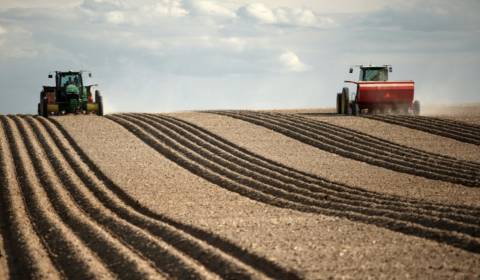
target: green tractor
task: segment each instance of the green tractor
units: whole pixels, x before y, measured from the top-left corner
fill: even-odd
[[[55,86],[43,86],[43,90],[40,94],[40,101],[38,104],[38,115],[45,117],[52,115],[62,115],[71,113],[76,114],[84,114],[95,113],[96,115],[103,116],[103,106],[102,97],[99,91],[95,90],[93,99],[92,88],[97,85],[84,85],[83,80],[83,74],[86,71],[69,71],[65,72],[61,71],[55,71]],[[49,74],[47,78],[53,78],[53,74]],[[89,71],[87,76],[91,77],[91,73]]]

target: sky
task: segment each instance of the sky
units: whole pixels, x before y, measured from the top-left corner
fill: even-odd
[[[447,1],[443,0],[369,0],[359,1],[335,0],[264,0],[252,1],[230,0],[221,1],[207,0],[53,0],[48,1],[26,0],[0,0],[0,114],[35,113],[42,85],[50,85],[54,82],[46,76],[54,70],[90,70],[94,76],[86,83],[97,84],[104,98],[106,112],[167,112],[187,110],[230,109],[278,109],[335,107],[335,95],[344,85],[343,80],[357,78],[358,73],[348,74],[350,65],[365,64],[393,64],[392,80],[415,80],[415,96],[424,106],[430,104],[462,104],[480,101],[477,78],[480,66],[480,0]]]

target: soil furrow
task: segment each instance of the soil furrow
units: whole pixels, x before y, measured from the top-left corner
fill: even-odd
[[[449,138],[457,140],[463,142],[478,145],[480,145],[480,133],[469,133],[467,134],[461,131],[453,130],[448,125],[444,126],[439,126],[428,122],[422,121],[411,121],[405,118],[393,118],[386,116],[364,116],[372,119],[406,127],[419,130]]]
[[[165,144],[156,137],[156,133],[154,129],[142,124],[138,125],[139,121],[134,119],[130,120],[126,116],[114,115],[110,115],[106,117],[121,125],[147,144],[171,160],[195,174],[225,188],[253,199],[271,204],[280,207],[308,211],[308,207],[300,203],[290,201],[271,194],[270,188],[253,189],[246,185],[237,182],[227,177],[221,175],[210,169],[216,169],[219,167],[210,165],[206,159],[196,157],[192,154],[183,154]],[[192,157],[205,164],[200,164],[193,160]],[[273,193],[278,193],[278,191],[273,190]]]
[[[199,151],[207,150],[216,155],[220,156],[220,160],[225,159],[236,164],[241,168],[263,175],[274,180],[262,180],[266,177],[261,177],[255,176],[257,180],[267,183],[271,183],[276,184],[275,180],[283,184],[287,184],[302,188],[298,190],[290,188],[291,191],[295,192],[319,199],[327,199],[337,202],[347,202],[352,205],[370,207],[381,208],[399,211],[407,211],[419,214],[433,215],[439,218],[449,219],[478,226],[480,222],[477,215],[459,215],[453,212],[451,208],[443,209],[442,206],[436,208],[423,209],[421,204],[405,204],[397,203],[391,200],[372,199],[368,196],[364,196],[345,192],[345,187],[342,191],[338,191],[339,187],[333,183],[322,181],[313,184],[301,178],[293,178],[288,176],[282,172],[277,172],[274,167],[259,163],[262,159],[250,157],[247,161],[244,156],[232,147],[226,146],[206,136],[200,131],[186,129],[188,123],[183,123],[171,117],[156,115],[147,118],[150,120],[162,123],[183,137],[193,142],[200,147]],[[228,167],[234,170],[238,167]],[[229,166],[228,162],[223,165]],[[177,137],[178,141],[182,140]],[[447,212],[441,211],[446,209]],[[279,187],[286,188],[284,186]]]
[[[449,134],[461,136],[467,138],[476,138],[475,131],[468,129],[463,128],[455,125],[440,123],[427,119],[418,117],[402,116],[389,115],[387,116],[382,116],[374,116],[377,117],[384,118],[389,120],[396,121],[404,123],[411,125],[416,125],[420,127],[429,127],[436,130],[442,130]]]
[[[396,160],[399,163],[393,163],[390,158],[377,155],[374,153],[369,153],[369,155],[364,155],[366,151],[346,145],[339,145],[327,137],[321,137],[321,140],[313,133],[308,132],[291,125],[285,125],[282,121],[266,120],[264,118],[225,111],[217,111],[216,114],[228,116],[249,122],[265,127],[282,134],[318,148],[326,151],[338,154],[345,157],[350,158],[395,171],[420,176],[431,179],[440,180],[472,187],[478,187],[480,182],[459,176],[450,176],[435,172],[429,171],[427,167],[416,165],[412,165],[405,161]]]
[[[41,149],[35,136],[28,137],[31,132],[26,129],[24,121],[17,117],[14,120],[18,127],[34,168],[40,184],[45,189],[46,197],[52,205],[52,211],[56,212],[60,217],[62,222],[68,226],[78,238],[82,240],[84,247],[89,249],[95,253],[96,257],[92,262],[92,266],[97,267],[104,266],[115,275],[122,278],[128,277],[139,276],[146,278],[158,278],[159,272],[153,268],[149,261],[140,257],[126,244],[117,238],[115,234],[101,223],[105,221],[95,221],[81,208],[77,204],[67,191],[69,186],[66,182],[68,174],[63,173],[55,167],[50,164],[49,160],[53,155]],[[97,278],[103,274],[95,272],[91,274]],[[84,256],[83,261],[87,261],[88,256]]]
[[[167,243],[172,244],[173,248],[169,245],[169,251],[174,250],[176,251],[175,247],[180,247],[185,252],[198,261],[202,262],[213,271],[226,278],[230,275],[235,275],[239,278],[245,278],[248,273],[222,259],[221,256],[201,247],[191,240],[186,239],[171,229],[166,228],[165,226],[147,219],[120,206],[118,202],[111,202],[103,205],[109,208],[121,217],[126,220],[162,239],[165,239]],[[181,278],[201,278],[201,275],[188,269],[190,267],[199,267],[196,263],[184,258],[179,253],[175,256],[169,256],[172,252],[167,252],[163,249],[157,248],[151,244],[148,244],[149,247],[143,249],[143,253],[148,255],[152,259],[158,258],[157,263],[163,269],[172,277]],[[85,173],[77,163],[72,164],[72,165],[82,181],[93,191],[95,195],[105,197],[105,194],[99,194],[99,182],[96,182]],[[70,156],[70,164],[73,160]],[[200,254],[204,258],[200,260]],[[80,197],[76,199],[83,200]],[[174,259],[181,257],[181,259]]]
[[[335,203],[349,211],[356,211],[355,207],[359,207],[362,213],[373,215],[380,215],[398,220],[402,220],[420,224],[424,226],[448,230],[455,230],[476,237],[480,236],[479,219],[473,219],[472,224],[459,223],[443,217],[440,215],[433,215],[419,209],[406,209],[393,206],[387,204],[365,203],[360,200],[353,198],[340,198],[331,192],[327,193],[324,190],[320,192],[313,192],[297,187],[297,183],[287,182],[274,174],[269,173],[266,177],[257,166],[252,166],[247,163],[243,162],[238,163],[234,158],[211,146],[194,144],[186,140],[185,133],[177,133],[172,131],[168,128],[137,114],[136,118],[150,125],[177,143],[202,157],[221,166],[225,167],[239,175],[242,175],[253,180],[246,183],[258,188],[262,188],[257,182],[258,182],[297,196],[289,198],[307,205],[325,207],[325,200],[329,203]],[[234,181],[235,177],[231,177],[226,173],[223,174],[230,177]],[[209,148],[213,148],[212,152]]]
[[[446,119],[442,118],[422,116],[402,116],[403,118],[413,120],[419,120],[426,123],[430,123],[435,124],[439,126],[443,126],[453,128],[457,130],[461,130],[466,132],[467,133],[473,134],[473,132],[477,132],[480,133],[480,126],[463,122]]]
[[[135,253],[154,265],[169,278],[195,279],[205,277],[191,269],[187,262],[185,262],[181,256],[172,252],[168,245],[158,241],[142,230],[123,219],[119,218],[108,209],[99,203],[95,195],[88,191],[86,185],[83,185],[82,181],[69,166],[67,162],[63,160],[61,154],[58,149],[53,148],[55,141],[50,141],[43,135],[35,122],[30,117],[28,120],[35,135],[41,144],[53,168],[62,180],[63,185],[75,202],[86,214],[104,227],[110,234],[118,239]]]
[[[233,258],[225,254],[210,247],[203,242],[199,242],[190,236],[185,234],[177,229],[144,216],[134,211],[125,209],[125,207],[120,206],[121,202],[113,201],[100,191],[98,186],[96,186],[95,195],[100,198],[109,201],[108,206],[114,211],[129,221],[149,231],[153,234],[163,239],[176,248],[180,250],[223,278],[230,278],[241,279],[256,278],[260,277],[257,273],[250,271]],[[79,176],[89,185],[95,185],[95,183],[85,174]],[[77,172],[82,172],[78,164],[75,168]],[[70,161],[74,160],[70,156]],[[282,275],[288,275],[287,272]],[[178,264],[174,266],[178,268]]]
[[[76,238],[69,230],[62,221],[53,205],[46,196],[47,191],[42,189],[41,183],[34,178],[39,178],[44,176],[44,174],[35,174],[27,149],[22,142],[20,134],[15,126],[10,124],[10,120],[2,118],[15,165],[18,180],[21,187],[23,196],[25,203],[29,210],[32,220],[36,227],[39,235],[44,241],[50,256],[56,267],[60,271],[67,277],[72,277],[91,278],[94,276],[92,268],[88,264],[77,251],[78,245]]]
[[[376,225],[397,231],[427,238],[459,247],[472,252],[479,252],[480,248],[478,240],[467,235],[430,228],[390,218],[385,216],[374,209],[355,207],[349,205],[320,201],[310,201],[298,195],[279,190],[274,187],[259,183],[251,179],[247,179],[240,176],[235,179],[231,171],[217,166],[213,163],[194,154],[186,151],[160,134],[149,125],[128,116],[110,116],[108,117],[122,125],[161,153],[172,158],[171,152],[164,153],[167,149],[161,147],[165,143],[172,145],[174,150],[179,150],[186,157],[194,160],[199,166],[192,168],[194,164],[182,165],[182,162],[175,158],[171,159],[179,164],[211,181],[218,184],[218,180],[211,180],[225,176],[233,181],[237,181],[237,185],[244,186],[241,188],[242,194],[252,198],[251,193],[260,191],[270,195],[275,196],[282,200],[280,207],[286,207],[291,208],[291,206],[298,210],[318,213],[346,218],[353,220]],[[216,176],[204,176],[211,172],[219,174]],[[271,201],[276,203],[273,205],[278,205],[278,201]],[[172,156],[178,156],[177,153]],[[233,191],[239,191],[235,189]]]
[[[388,117],[394,119],[405,121],[412,123],[418,123],[423,124],[445,130],[454,133],[460,133],[470,137],[477,137],[480,131],[478,126],[473,125],[465,123],[458,123],[460,122],[453,123],[452,121],[444,120],[439,118],[435,118],[423,116],[399,116],[393,115]]]
[[[287,270],[232,243],[213,234],[174,220],[160,214],[155,213],[141,205],[129,196],[97,167],[82,150],[64,128],[55,119],[48,119],[56,128],[81,159],[102,183],[105,184],[106,189],[91,189],[104,204],[111,206],[113,210],[122,215],[128,216],[131,222],[137,222],[143,225],[154,233],[163,238],[186,254],[196,259],[204,265],[226,278],[241,278],[240,271],[242,270],[237,267],[232,268],[232,264],[225,263],[217,253],[212,252],[207,249],[198,247],[195,242],[203,243],[208,246],[220,251],[220,255],[234,262],[241,262],[259,271],[272,278],[280,278],[297,279],[298,277],[295,272]],[[45,119],[39,118],[40,121],[44,126],[48,132],[62,148],[61,150],[70,164],[75,165],[73,153],[69,153],[60,139],[58,139],[55,133]],[[140,220],[137,215],[132,215],[132,211],[144,216]],[[171,227],[158,227],[159,223],[163,223]],[[186,237],[177,237],[180,233],[186,235]],[[128,205],[129,210],[125,210],[124,205]],[[188,242],[192,238],[197,240],[194,242]],[[111,196],[108,192],[112,192]],[[75,168],[79,170],[82,168]]]
[[[298,119],[292,120],[289,116],[282,114],[277,114],[241,112],[243,114],[259,118],[287,127],[294,127],[302,130],[304,134],[314,138],[319,138],[325,142],[344,149],[348,149],[369,157],[376,157],[382,160],[391,162],[416,169],[423,169],[428,172],[436,173],[448,176],[467,178],[470,180],[479,180],[480,176],[480,168],[469,168],[465,165],[455,165],[450,162],[445,163],[434,158],[424,159],[412,156],[405,156],[401,150],[396,149],[392,151],[387,151],[387,148],[382,145],[376,145],[366,140],[362,142],[362,137],[351,138],[351,133],[340,133],[340,129],[330,129],[324,128],[318,129],[310,124],[317,121],[312,120],[305,122]]]
[[[301,117],[296,115],[275,114],[283,117],[287,117],[293,120],[302,122],[318,129],[327,129],[333,133],[337,132],[337,135],[351,139],[356,142],[362,143],[388,150],[389,152],[404,156],[413,157],[436,163],[440,163],[445,166],[449,167],[450,166],[457,167],[461,169],[467,169],[479,172],[480,163],[463,160],[448,156],[428,152],[388,141],[362,132],[326,122],[320,120]]]
[[[203,139],[212,145],[220,148],[245,161],[275,172],[279,174],[287,176],[297,182],[305,183],[307,187],[313,185],[315,191],[320,185],[341,194],[346,193],[359,196],[368,201],[387,201],[392,205],[419,207],[423,208],[427,210],[448,213],[454,213],[475,218],[480,216],[480,209],[473,207],[469,207],[450,205],[445,205],[408,199],[401,197],[372,192],[338,183],[331,182],[323,178],[291,168],[253,153],[245,149],[214,134],[207,130],[193,124],[170,116],[154,115],[149,115],[156,119],[162,119],[178,126],[190,132],[194,135]]]
[[[0,126],[0,160],[0,192],[1,206],[0,211],[2,227],[2,233],[4,240],[7,261],[9,268],[9,276],[14,279],[27,279],[31,278],[44,279],[59,279],[61,276],[55,267],[55,265],[51,260],[48,252],[44,246],[39,234],[36,230],[36,226],[31,223],[32,219],[28,209],[24,204],[24,200],[22,196],[22,191],[17,180],[18,176],[15,173],[15,168],[11,151],[7,144],[7,136],[4,132],[3,126]],[[5,120],[2,115],[1,120],[2,124],[5,125]]]

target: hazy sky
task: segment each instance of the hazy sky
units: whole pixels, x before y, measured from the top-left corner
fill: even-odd
[[[407,0],[399,1],[369,0],[365,1],[283,0],[246,1],[236,0],[221,1],[205,0],[53,0],[47,1],[25,0],[0,0],[0,113],[35,113],[42,85],[53,83],[46,77],[51,70],[83,69],[92,70],[94,77],[89,82],[98,84],[104,96],[107,111],[163,112],[168,111],[212,109],[237,109],[334,107],[336,93],[342,88],[344,79],[358,78],[346,72],[351,64],[394,64],[393,79],[411,79],[416,81],[416,97],[424,104],[480,102],[477,78],[480,68],[480,1]]]

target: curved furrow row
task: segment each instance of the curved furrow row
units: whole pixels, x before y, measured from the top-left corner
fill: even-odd
[[[415,125],[419,127],[426,127],[430,128],[434,130],[443,131],[448,134],[460,136],[464,137],[468,139],[474,139],[479,137],[478,132],[475,126],[467,124],[461,126],[454,124],[441,122],[439,119],[435,120],[427,117],[416,116],[388,115],[386,116],[378,116],[391,120],[404,123],[411,125]],[[467,126],[471,126],[470,128]]]
[[[250,122],[265,127],[313,146],[326,151],[338,154],[342,156],[365,162],[374,165],[400,172],[421,176],[431,179],[441,180],[453,183],[462,184],[466,186],[476,187],[480,186],[480,176],[476,175],[477,173],[467,175],[460,168],[449,170],[445,168],[436,168],[425,164],[412,162],[407,158],[389,156],[382,154],[380,149],[367,149],[363,147],[359,147],[354,140],[348,142],[339,140],[339,137],[320,130],[314,130],[305,125],[298,123],[288,122],[281,118],[267,114],[256,112],[245,112],[217,111],[216,114],[228,116]]]
[[[66,209],[59,213],[51,201],[47,198],[48,190],[43,189],[42,183],[35,178],[43,178],[45,174],[35,174],[35,169],[29,159],[28,149],[19,139],[21,134],[10,120],[2,116],[1,120],[3,124],[9,144],[16,170],[18,183],[21,187],[22,195],[31,217],[30,221],[35,225],[38,235],[42,239],[52,261],[58,271],[67,277],[71,277],[92,278],[99,271],[95,271],[96,266],[88,262],[97,258],[92,253],[87,250],[82,250],[83,246],[71,229],[68,228],[63,221],[62,212]],[[75,227],[79,228],[85,225],[84,221],[76,221]],[[93,233],[84,231],[81,235],[86,238],[87,235]],[[79,252],[80,249],[85,252]]]
[[[299,125],[304,129],[318,135],[324,135],[330,137],[335,141],[341,143],[378,154],[403,161],[407,160],[414,163],[439,170],[447,174],[458,173],[459,176],[472,176],[470,177],[480,176],[480,164],[478,163],[459,160],[432,154],[424,156],[412,154],[407,150],[398,145],[393,147],[389,146],[389,142],[375,137],[363,135],[352,130],[339,127],[339,126],[327,124],[320,121],[313,120],[293,115],[264,113],[261,113],[262,116],[266,115],[271,116],[275,120],[279,120],[292,125]]]
[[[414,118],[406,116],[388,116],[370,115],[364,117],[392,124],[403,126],[414,129],[419,130],[464,142],[477,145],[480,145],[480,131],[478,130],[478,126],[467,124],[454,124],[450,122],[442,122],[441,119],[437,119],[433,120],[427,117],[414,117]]]
[[[295,273],[285,270],[277,265],[239,248],[213,235],[158,215],[156,215],[136,206],[131,206],[131,197],[126,201],[116,195],[112,190],[120,190],[112,182],[95,167],[93,172],[102,175],[98,177],[90,174],[89,164],[84,162],[71,151],[81,151],[77,145],[69,146],[71,137],[61,130],[59,124],[54,121],[54,125],[42,118],[38,119],[42,126],[40,130],[34,119],[28,119],[41,142],[45,141],[41,132],[42,128],[58,147],[57,155],[51,159],[56,167],[61,168],[64,162],[54,163],[59,158],[63,158],[72,168],[78,177],[98,201],[99,205],[106,208],[104,212],[109,211],[121,218],[165,243],[167,251],[152,247],[151,242],[148,246],[153,253],[148,257],[153,260],[157,255],[164,263],[159,267],[171,277],[178,278],[202,278],[209,275],[199,275],[194,271],[190,271],[188,267],[195,267],[197,271],[208,270],[223,278],[233,278],[240,279],[261,278],[268,276],[273,278],[286,277],[294,279],[298,278]],[[84,197],[71,193],[74,197],[82,203]],[[169,259],[168,255],[173,251],[179,252]],[[44,146],[47,150],[52,146],[45,142]],[[82,157],[91,162],[82,151]],[[61,136],[65,137],[66,141],[62,141]],[[88,205],[84,208],[91,209]],[[144,254],[149,252],[143,251]]]
[[[437,154],[437,158],[429,157],[431,158],[418,157],[410,155],[406,155],[402,149],[395,149],[388,151],[385,141],[380,140],[380,143],[370,143],[371,138],[362,137],[358,135],[352,137],[352,131],[348,129],[343,129],[337,126],[333,128],[324,127],[316,128],[321,122],[292,115],[249,112],[241,112],[244,114],[282,125],[288,125],[299,128],[308,136],[321,139],[323,141],[344,149],[349,149],[367,156],[375,156],[385,161],[389,161],[396,164],[411,167],[417,169],[423,169],[428,172],[454,177],[467,178],[473,181],[480,181],[480,167],[478,163],[456,160],[456,162],[440,160]]]
[[[426,116],[413,116],[405,115],[404,118],[408,119],[419,120],[435,124],[441,126],[449,127],[452,128],[470,133],[475,132],[480,133],[480,125],[473,124],[459,121],[442,118]]]
[[[176,131],[176,129],[160,120],[153,121],[138,115],[135,117],[154,127],[181,145],[191,150],[196,152],[201,156],[219,164],[237,173],[256,180],[267,185],[274,186],[289,193],[296,194],[303,199],[303,203],[319,206],[324,205],[315,203],[318,200],[323,201],[327,197],[330,202],[374,209],[371,214],[377,214],[404,220],[411,222],[416,222],[426,226],[431,226],[432,222],[430,215],[431,211],[426,211],[422,209],[411,207],[399,207],[388,203],[376,202],[365,202],[362,197],[340,194],[332,192],[328,189],[317,189],[313,191],[304,188],[305,186],[299,181],[291,180],[287,177],[242,160],[200,139],[184,130]],[[435,218],[435,227],[446,229],[457,228],[465,233],[478,237],[480,233],[480,222],[478,218],[473,216],[467,217],[450,213],[438,213]],[[405,212],[402,217],[397,216],[397,212]],[[458,219],[459,223],[452,221]],[[470,223],[473,225],[467,225],[464,223]],[[378,212],[381,210],[385,212]]]
[[[21,187],[18,182],[13,159],[13,155],[9,146],[6,141],[7,137],[4,132],[3,126],[0,126],[0,160],[0,179],[1,219],[5,249],[7,256],[10,277],[16,279],[59,279],[62,275],[55,267],[49,256],[49,253],[44,245],[44,241],[38,236],[40,236],[35,224],[32,224],[33,219],[29,212],[30,210],[24,203]]]
[[[146,143],[164,155],[190,171],[224,188],[272,205],[304,211],[336,216],[379,226],[404,233],[423,237],[462,248],[474,252],[480,252],[480,244],[478,239],[479,227],[477,219],[473,224],[462,223],[447,219],[425,215],[413,215],[408,211],[404,211],[378,208],[374,206],[358,206],[350,200],[335,201],[327,196],[319,197],[309,196],[304,192],[297,192],[301,188],[281,182],[277,180],[264,181],[256,168],[241,166],[232,163],[227,165],[227,161],[221,161],[214,153],[206,154],[203,147],[192,143],[187,145],[185,139],[180,141],[181,134],[175,133],[166,133],[169,128],[165,127],[161,130],[160,126],[140,116],[115,115],[108,117],[123,126],[141,139]]]
[[[290,114],[286,116],[283,114],[276,114],[277,115],[289,118],[293,120],[302,122],[309,125],[309,126],[328,131],[344,138],[350,139],[356,142],[361,143],[380,148],[388,152],[401,156],[418,159],[421,159],[434,164],[440,164],[449,167],[454,167],[475,172],[480,172],[480,163],[458,159],[453,157],[442,155],[424,151],[403,145],[394,143],[362,132],[321,121],[302,117]]]
[[[146,263],[154,267],[156,271],[150,270],[151,275],[162,274],[168,277],[187,279],[201,278],[203,276],[191,268],[187,261],[184,261],[181,255],[177,254],[162,242],[157,240],[141,229],[133,225],[129,222],[119,217],[102,205],[88,189],[81,180],[63,159],[58,150],[53,148],[53,142],[46,139],[32,120],[33,129],[35,134],[45,152],[46,157],[55,171],[57,177],[62,179],[57,181],[52,175],[52,185],[58,185],[62,184],[62,190],[52,191],[52,193],[59,193],[63,191],[66,199],[72,199],[72,206],[80,208],[90,219],[103,226],[104,230],[121,243],[125,247],[129,249],[129,255],[137,255]],[[131,274],[130,277],[138,277],[138,274]],[[127,277],[124,273],[119,275]]]
[[[18,264],[26,265],[21,275],[37,278],[55,278],[55,272],[59,277],[78,278],[146,278],[209,279],[224,278],[247,279],[268,277],[298,279],[297,273],[286,270],[271,262],[237,247],[231,243],[216,236],[166,218],[164,222],[153,214],[146,215],[131,207],[119,197],[95,175],[99,170],[92,173],[87,164],[76,154],[75,147],[70,146],[58,128],[44,118],[20,117],[0,118],[7,136],[8,147],[13,157],[11,169],[15,169],[21,191],[20,198],[25,200],[25,206],[29,215],[28,222],[32,222],[35,232],[33,236],[41,239],[41,245],[33,243],[21,244],[24,231],[20,232],[18,241],[11,244],[20,251],[9,250],[9,262],[11,266]],[[7,202],[8,212],[15,212],[8,206],[13,197],[9,193],[13,182],[7,181],[9,187],[1,192],[3,201]],[[13,235],[20,220],[12,218],[8,230]],[[2,174],[8,172],[8,164],[3,164],[6,149],[2,147]],[[47,257],[43,259],[36,257],[44,246]],[[51,259],[50,266],[43,264]],[[29,224],[22,222],[24,227]]]
[[[398,197],[365,191],[303,174],[293,169],[282,166],[274,162],[269,162],[257,155],[244,151],[236,145],[184,121],[171,117],[159,115],[132,115],[160,130],[183,145],[198,151],[202,156],[215,159],[223,165],[238,172],[244,172],[250,170],[259,181],[269,184],[277,184],[290,191],[317,199],[324,199],[327,195],[329,199],[347,202],[359,206],[374,206],[378,208],[386,207],[396,210],[406,210],[415,212],[419,214],[426,213],[435,213],[439,217],[467,223],[480,225],[480,221],[477,217],[480,213],[480,209],[470,211],[460,208],[435,204],[427,204],[417,201],[405,201]]]
[[[420,207],[424,210],[448,213],[453,213],[473,217],[480,217],[480,209],[474,207],[464,206],[444,205],[408,199],[397,196],[382,194],[329,181],[320,177],[291,168],[253,153],[221,137],[212,133],[205,129],[191,123],[169,116],[153,114],[142,114],[156,120],[163,120],[177,126],[171,126],[175,131],[180,132],[179,128],[183,129],[182,133],[187,137],[191,134],[201,138],[203,141],[208,143],[223,150],[237,158],[246,162],[253,164],[264,170],[270,170],[283,177],[289,178],[290,182],[294,182],[307,189],[314,191],[319,188],[325,188],[340,194],[347,193],[367,201],[375,202],[378,201],[386,201],[392,205],[396,205],[416,208]],[[201,141],[196,143],[203,146]],[[223,156],[229,156],[224,154]]]

